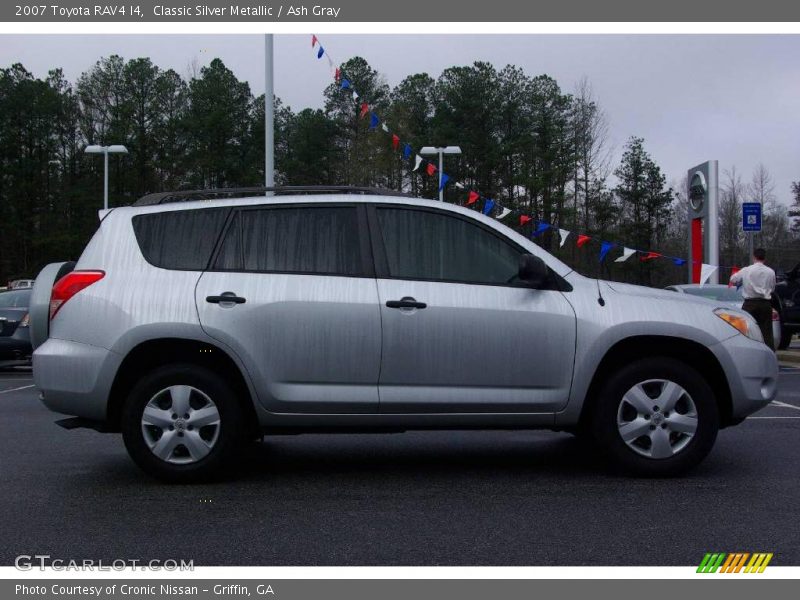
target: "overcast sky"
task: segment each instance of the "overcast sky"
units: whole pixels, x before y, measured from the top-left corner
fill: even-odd
[[[800,178],[800,36],[654,35],[325,35],[321,41],[335,61],[342,62],[354,55],[362,56],[394,86],[411,73],[427,72],[435,78],[448,66],[469,64],[476,60],[491,61],[498,69],[510,63],[521,67],[530,75],[549,74],[568,92],[584,75],[590,80],[598,100],[607,113],[617,163],[625,140],[633,134],[645,138],[645,146],[672,182],[677,183],[689,167],[708,159],[719,159],[721,172],[735,166],[747,182],[758,162],[764,163],[773,175],[777,199],[789,203],[791,182]],[[118,54],[126,58],[148,56],[160,67],[174,69],[186,77],[192,63],[202,66],[217,56],[242,79],[249,81],[254,95],[263,93],[263,35],[172,35],[7,35],[0,37],[0,67],[19,62],[39,77],[58,65],[72,82],[101,56]],[[326,60],[318,61],[310,46],[310,35],[276,35],[275,40],[275,93],[295,110],[323,105],[322,91],[330,80]]]

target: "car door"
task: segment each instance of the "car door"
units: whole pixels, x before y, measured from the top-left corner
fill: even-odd
[[[234,210],[210,269],[202,274],[196,289],[196,302],[202,326],[207,333],[232,349],[244,362],[256,386],[260,402],[270,411],[284,413],[377,413],[381,336],[377,289],[368,245],[364,212],[353,205],[326,204],[278,205]]]
[[[551,289],[530,289],[515,282],[520,256],[524,250],[484,224],[451,211],[396,205],[370,206],[370,220],[376,264],[383,333],[382,363],[379,384],[381,413],[463,413],[518,412],[545,413],[560,410],[568,400],[575,354],[576,320],[573,308],[558,288],[558,276],[551,272]]]

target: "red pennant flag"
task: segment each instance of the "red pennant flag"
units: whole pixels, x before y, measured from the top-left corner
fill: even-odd
[[[533,219],[529,216],[525,215],[521,215],[519,218],[519,225],[522,226],[531,221]]]
[[[312,49],[316,45],[318,41],[317,36],[312,34]]]
[[[369,111],[369,106],[365,101],[361,106],[360,114],[360,118],[364,118]]]
[[[473,191],[470,191],[468,196],[467,205],[469,205],[473,204],[478,201],[479,197],[480,197],[479,194]]]
[[[437,169],[432,163],[428,163],[426,167],[426,171],[429,176],[433,176]]]
[[[647,261],[652,260],[661,256],[660,254],[653,252],[649,252],[644,256],[640,257],[640,261],[644,262]]]
[[[397,150],[399,146],[400,140],[400,139],[396,134],[392,134],[392,145],[394,150]]]
[[[732,277],[737,273],[741,270],[740,269],[738,266],[734,265],[731,270],[731,277]],[[730,281],[728,283],[728,288],[732,287],[732,285]]]
[[[341,73],[340,67],[339,69],[338,66],[335,70],[335,81],[338,83],[340,79]]]
[[[586,244],[591,239],[590,236],[584,235],[579,235],[576,244],[577,242],[577,247],[580,248]]]

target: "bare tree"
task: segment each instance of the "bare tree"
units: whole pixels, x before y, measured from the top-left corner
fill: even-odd
[[[719,227],[720,259],[723,264],[735,265],[742,264],[746,259],[745,241],[741,226],[742,202],[747,198],[748,188],[743,182],[735,166],[728,170],[724,170],[719,199]]]

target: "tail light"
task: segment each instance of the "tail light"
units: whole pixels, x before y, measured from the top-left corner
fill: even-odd
[[[772,321],[780,321],[780,317],[778,312],[774,309],[772,309]]]
[[[86,270],[84,271],[72,271],[57,281],[52,289],[49,313],[49,317],[51,321],[63,305],[80,291],[98,281],[104,277],[105,272],[97,270]]]
[[[20,322],[18,326],[19,327],[24,328],[29,327],[29,313],[26,313],[22,320]]]

